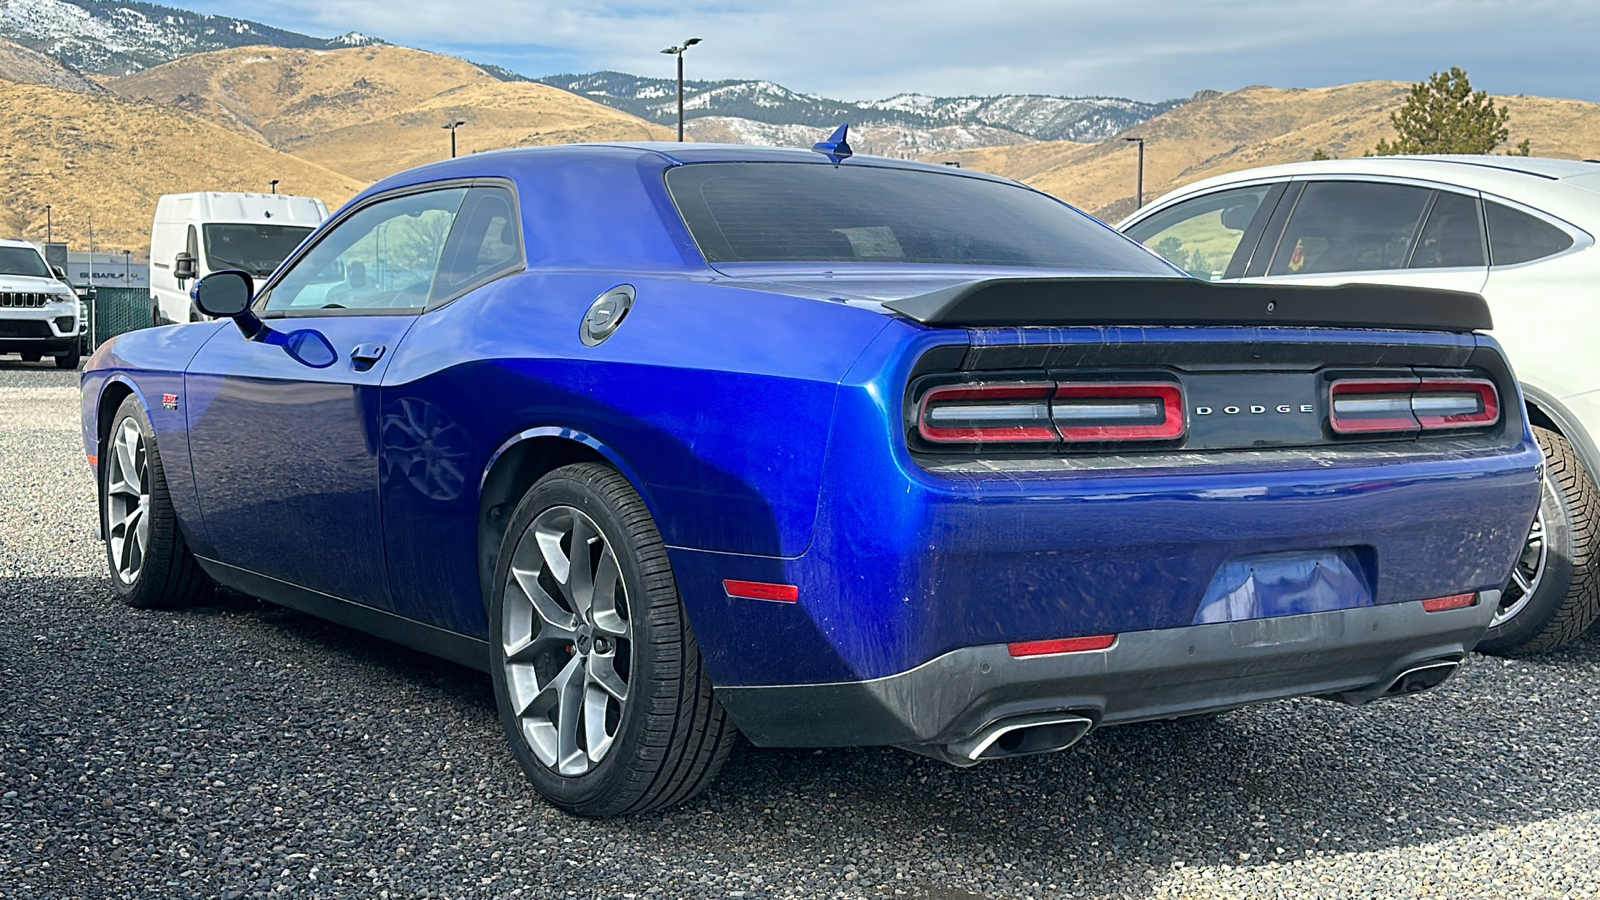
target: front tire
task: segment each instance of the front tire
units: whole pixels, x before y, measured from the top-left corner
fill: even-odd
[[[1546,457],[1546,472],[1538,514],[1490,628],[1477,650],[1494,655],[1525,655],[1552,650],[1571,642],[1600,618],[1600,576],[1596,540],[1600,507],[1600,493],[1566,438],[1554,431],[1536,426],[1531,429]]]
[[[704,791],[725,759],[738,734],[714,696],[675,584],[662,539],[641,498],[618,472],[604,465],[587,463],[563,467],[542,478],[519,502],[502,541],[490,596],[491,668],[498,711],[515,757],[538,792],[559,808],[580,816],[605,817],[638,813],[680,803]]]
[[[57,354],[54,358],[55,368],[66,370],[75,369],[79,366],[81,359],[79,350],[75,348],[69,351]]]
[[[100,506],[112,584],[125,605],[143,609],[177,608],[192,605],[208,597],[213,585],[189,551],[172,505],[160,455],[149,420],[136,396],[128,395],[115,413],[109,435],[101,450]]]

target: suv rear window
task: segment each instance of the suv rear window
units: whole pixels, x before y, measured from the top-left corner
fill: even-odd
[[[1573,238],[1563,230],[1536,217],[1494,202],[1486,201],[1485,205],[1492,265],[1510,265],[1530,261],[1564,251],[1573,245]]]
[[[1026,188],[960,175],[872,166],[753,162],[689,164],[668,170],[666,184],[696,243],[709,263],[794,261],[916,263],[1105,270],[1131,274],[1170,275],[1174,272],[1140,247],[1065,204]]]

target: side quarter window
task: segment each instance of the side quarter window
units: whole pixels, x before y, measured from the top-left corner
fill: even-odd
[[[507,273],[520,269],[524,264],[520,224],[513,196],[508,189],[497,187],[474,187],[468,192],[444,249],[439,269],[430,297],[430,306],[442,304]]]
[[[1129,227],[1126,234],[1192,275],[1207,280],[1219,280],[1227,276],[1231,261],[1239,251],[1249,228],[1272,189],[1271,184],[1222,191],[1181,202]],[[1254,247],[1245,247],[1242,252],[1249,253]]]
[[[1266,275],[1275,276],[1389,270],[1407,267],[1420,226],[1433,192],[1427,188],[1385,183],[1314,181],[1307,184],[1292,213]]]
[[[1564,251],[1573,245],[1574,239],[1563,230],[1534,216],[1501,204],[1486,200],[1485,205],[1492,264],[1498,266],[1527,262]]]
[[[412,193],[377,201],[355,212],[327,232],[264,297],[263,309],[266,313],[299,314],[341,310],[374,311],[421,311],[429,297],[449,235],[469,190],[463,187]]]

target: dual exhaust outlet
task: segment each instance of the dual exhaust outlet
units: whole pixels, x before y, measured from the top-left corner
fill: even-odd
[[[1096,726],[1095,720],[1085,715],[1073,712],[1046,712],[1006,718],[992,723],[967,740],[938,747],[906,747],[911,750],[940,758],[960,766],[970,766],[988,760],[1060,751],[1073,746]],[[1409,695],[1437,687],[1457,671],[1460,665],[1460,658],[1442,658],[1419,663],[1407,668],[1391,679],[1365,688],[1325,695],[1326,699],[1357,705],[1377,700]]]

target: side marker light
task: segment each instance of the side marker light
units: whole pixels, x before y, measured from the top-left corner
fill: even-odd
[[[1062,654],[1109,649],[1115,642],[1116,635],[1095,636],[1013,643],[1008,645],[1008,653],[1015,658]]]
[[[798,603],[798,586],[737,580],[723,580],[723,586],[728,597],[736,599],[744,599],[786,603]]]

